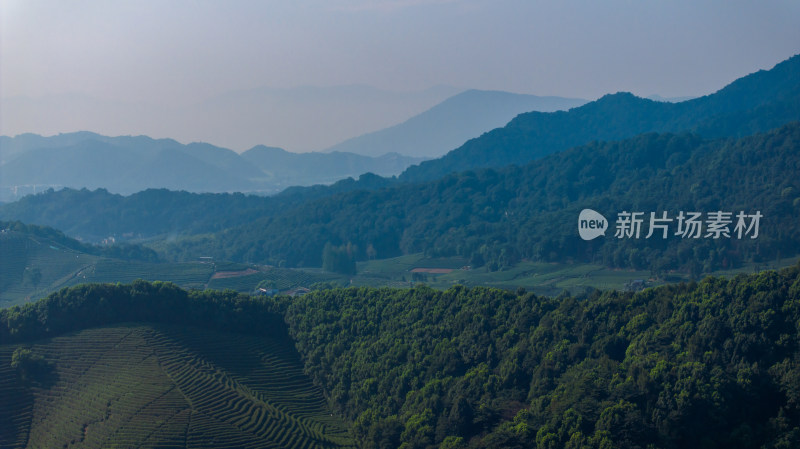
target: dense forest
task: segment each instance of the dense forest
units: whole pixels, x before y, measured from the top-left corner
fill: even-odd
[[[529,293],[458,287],[442,292],[423,287],[407,290],[350,289],[315,292],[293,301],[287,309],[286,320],[309,373],[323,387],[338,410],[352,420],[366,447],[394,448],[459,447],[532,448],[680,448],[791,448],[800,446],[800,265],[788,269],[729,279],[707,278],[698,283],[666,286],[637,293],[593,292],[581,297],[543,298]]]
[[[428,256],[463,256],[475,267],[486,265],[492,270],[502,269],[524,259],[557,262],[594,262],[608,266],[650,269],[657,275],[677,268],[695,275],[717,269],[734,267],[748,261],[763,262],[800,253],[800,231],[796,219],[800,205],[800,121],[773,131],[740,139],[706,140],[692,134],[647,134],[617,142],[597,142],[552,155],[522,167],[473,171],[450,175],[434,182],[339,194],[307,202],[288,211],[211,235],[193,237],[166,246],[166,256],[181,261],[209,253],[224,259],[292,266],[321,266],[325,245],[353,245],[357,259],[364,260],[370,247],[377,259],[424,251]],[[674,219],[683,211],[762,214],[758,238],[685,238],[675,235],[675,222],[667,238],[614,238],[613,222],[618,212],[666,213]],[[606,237],[586,242],[577,234],[577,218],[583,207],[597,210],[612,221]]]
[[[130,285],[85,285],[63,290],[33,304],[0,310],[0,345],[24,343],[67,332],[119,322],[154,322],[190,325],[293,339],[308,374],[322,388],[334,408],[349,419],[363,447],[390,448],[466,447],[519,448],[644,448],[648,447],[793,448],[800,442],[800,265],[778,272],[770,271],[729,279],[707,278],[698,283],[666,286],[635,293],[591,291],[580,297],[543,298],[523,291],[457,287],[441,292],[422,286],[410,290],[355,288],[316,291],[299,298],[250,298],[230,292],[185,292],[170,284],[138,282]],[[15,363],[36,363],[36,355],[19,348]]]
[[[619,140],[650,132],[693,132],[706,138],[741,137],[768,130],[792,121],[800,120],[800,56],[795,56],[766,71],[762,70],[739,79],[714,94],[678,103],[658,102],[636,97],[628,93],[610,94],[578,108],[552,113],[531,112],[519,115],[505,126],[468,141],[443,157],[409,167],[399,178],[404,181],[421,181],[437,179],[449,173],[489,167],[501,167],[511,164],[523,164],[547,155],[596,140]]]

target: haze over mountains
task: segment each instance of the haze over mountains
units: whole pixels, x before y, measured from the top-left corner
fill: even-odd
[[[647,100],[625,93],[612,94],[581,106],[584,100],[474,90],[463,92],[400,124],[348,140],[329,148],[327,153],[298,154],[260,144],[241,154],[206,143],[181,144],[171,139],[154,139],[144,136],[111,138],[88,132],[67,133],[47,138],[30,134],[0,138],[0,201],[10,201],[46,187],[105,188],[114,193],[131,194],[151,187],[198,192],[248,192],[275,193],[287,187],[330,183],[369,172],[384,176],[400,175],[402,182],[432,180],[449,173],[482,167],[499,167],[510,164],[523,164],[546,155],[595,140],[616,140],[651,131],[670,132],[689,130],[705,137],[740,136],[770,129],[800,117],[798,101],[798,57],[793,57],[770,70],[751,74],[706,97],[675,103]],[[311,102],[317,94],[333,104],[355,98],[374,103],[380,94],[357,87],[321,92],[310,88],[287,92],[260,89],[221,97],[212,102],[219,111],[246,103],[252,108],[288,102]],[[422,162],[420,157],[441,154],[470,137],[474,137],[438,159]],[[491,129],[524,110],[503,128]],[[245,122],[259,117],[259,113],[243,114]],[[306,123],[305,132],[313,133],[313,120]]]
[[[490,196],[488,183],[477,190],[470,173],[444,178],[436,173],[523,163],[578,141],[584,144],[650,128],[692,131],[699,143],[684,142],[683,137],[674,140],[682,145],[671,150],[649,144],[647,139],[630,138],[618,146],[632,154],[646,155],[648,151],[673,152],[658,163],[665,169],[663,183],[670,183],[671,171],[681,165],[687,173],[705,169],[699,159],[689,157],[705,145],[706,138],[737,136],[774,128],[792,121],[800,121],[800,57],[793,57],[772,69],[744,77],[710,96],[677,104],[654,102],[623,93],[611,95],[566,112],[521,114],[509,124],[470,141],[442,158],[409,168],[398,180],[365,176],[356,181],[340,182],[329,188],[293,189],[268,201],[189,195],[154,190],[123,198],[103,192],[96,193],[56,192],[27,199],[0,207],[0,218],[48,225],[91,240],[125,233],[148,238],[164,234],[222,233],[210,241],[211,246],[198,242],[176,249],[174,254],[207,252],[249,261],[286,261],[289,266],[318,266],[324,243],[357,243],[362,253],[371,243],[382,257],[417,251],[455,253],[469,258],[479,253],[485,262],[501,257],[497,254],[481,255],[481,241],[470,247],[455,244],[453,229],[461,229],[470,236],[479,227],[484,235],[492,222],[503,219],[496,204],[532,204],[518,220],[528,223],[541,212],[533,206],[540,200],[554,201],[559,212],[576,200],[590,194],[574,188],[583,181],[581,173],[592,176],[596,149],[590,145],[570,152],[588,167],[579,167],[560,157],[552,157],[535,166],[523,166],[523,171],[503,170],[503,183],[516,186],[492,201],[488,211],[472,209]],[[534,201],[527,190],[520,190],[533,175],[564,173],[572,188],[563,187],[563,199],[544,198]],[[276,149],[258,147],[241,155],[250,170],[269,170],[271,164],[280,165],[285,156],[302,158],[310,155],[287,155]],[[511,261],[544,253],[525,243],[511,244],[513,227],[496,232],[503,240],[488,242],[486,247],[500,248],[511,245],[517,256],[508,251],[504,258]],[[791,143],[785,143],[775,160],[795,160]],[[645,163],[618,156],[633,174]],[[81,205],[91,205],[92,213],[74,216]],[[433,179],[420,186],[404,185],[428,177]],[[739,162],[724,163],[725,170],[734,171]],[[495,179],[496,174],[479,172],[479,178]],[[385,189],[377,194],[349,191]],[[774,166],[754,167],[767,174]],[[163,211],[146,205],[163,204]],[[763,146],[772,149],[769,136]],[[692,173],[693,182],[703,181]],[[787,128],[794,135],[797,126]],[[205,203],[209,212],[201,214]],[[315,156],[333,157],[335,153]],[[388,211],[388,203],[397,205]],[[380,216],[384,226],[375,221]],[[201,220],[191,218],[199,213]],[[675,191],[682,197],[688,193]]]
[[[330,183],[369,172],[384,176],[397,175],[409,166],[431,156],[443,154],[467,139],[504,124],[518,113],[526,111],[563,109],[582,104],[583,100],[513,94],[502,92],[468,91],[457,95],[395,127],[349,140],[329,149],[326,153],[293,153],[280,148],[258,145],[239,155],[231,150],[204,143],[181,144],[173,139],[153,139],[146,136],[108,137],[89,132],[70,133],[47,137],[31,134],[0,138],[0,201],[10,201],[49,187],[106,188],[111,192],[129,194],[149,188],[163,188],[196,192],[249,192],[274,193],[288,187]],[[246,104],[248,108],[268,108],[273,106],[303,108],[321,102],[333,108],[336,102],[348,103],[355,99],[364,102],[385,101],[388,109],[397,99],[387,94],[380,96],[365,88],[353,87],[331,91],[322,91],[309,88],[288,92],[263,89],[221,97],[212,102],[217,113],[230,109],[225,117],[242,116],[245,122],[252,119],[268,120],[270,115],[260,111],[234,114],[232,109]],[[313,122],[301,121],[306,133],[315,134]]]
[[[90,188],[105,188],[114,193],[130,194],[150,188],[163,188],[196,192],[253,192],[271,194],[290,186],[327,183],[368,172],[386,176],[398,174],[406,167],[421,159],[392,154],[374,158],[360,155],[341,153],[292,153],[281,149],[258,146],[240,155],[231,150],[204,143],[181,144],[171,139],[153,139],[146,136],[107,137],[87,132],[80,132],[47,137],[27,134],[14,137],[0,136],[0,200],[10,201],[27,194],[53,187]]]
[[[47,135],[83,130],[88,130],[107,135],[143,135],[172,138],[182,142],[204,141],[240,152],[260,144],[278,146],[294,152],[318,151],[348,138],[396,124],[437,104],[462,90],[451,86],[438,86],[418,91],[390,91],[362,85],[324,87],[306,86],[284,88],[258,87],[222,93],[190,103],[174,103],[167,107],[143,102],[103,100],[82,94],[49,95],[40,97],[4,97],[0,103],[3,120],[0,130],[3,135],[15,135],[30,132]]]
[[[472,138],[492,129],[503,126],[520,113],[531,111],[551,112],[559,110],[567,110],[584,104],[587,100],[558,97],[544,97],[497,91],[469,90],[449,98],[436,106],[397,125],[350,139],[329,148],[325,151],[341,151],[376,156],[390,152],[394,152],[405,155],[430,158],[441,156]]]

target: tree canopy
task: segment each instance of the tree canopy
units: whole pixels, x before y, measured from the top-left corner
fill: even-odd
[[[430,447],[559,448],[798,447],[800,437],[800,265],[789,269],[729,279],[708,278],[698,283],[665,286],[637,293],[593,292],[581,297],[544,298],[520,291],[514,293],[493,289],[456,287],[443,292],[423,287],[407,290],[353,288],[312,292],[291,302],[286,312],[286,321],[311,377],[320,384],[339,411],[351,419],[365,447],[425,448]]]

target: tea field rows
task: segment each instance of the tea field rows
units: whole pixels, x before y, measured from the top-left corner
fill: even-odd
[[[0,346],[0,416],[6,424],[0,432],[0,448],[110,448],[114,447],[235,448],[322,448],[353,447],[352,439],[343,421],[330,412],[320,390],[303,374],[299,359],[291,343],[264,337],[164,325],[131,324],[91,329],[30,344]],[[22,379],[19,371],[10,368],[11,355],[18,346],[24,346],[46,361],[46,369]]]

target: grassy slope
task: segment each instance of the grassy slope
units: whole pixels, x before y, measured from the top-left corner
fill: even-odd
[[[213,273],[211,265],[196,263],[152,263],[109,259],[87,254],[64,247],[50,240],[16,232],[7,232],[0,235],[3,251],[0,255],[0,267],[2,271],[3,281],[0,286],[0,307],[7,307],[43,297],[63,287],[89,282],[130,282],[136,279],[171,281],[185,288],[204,288]],[[24,271],[36,269],[42,276],[35,284]]]
[[[49,362],[49,372],[25,386],[19,381],[9,362],[16,345],[0,346],[0,415],[0,447],[18,448],[27,447],[120,447],[241,448],[270,447],[303,448],[352,446],[351,438],[342,421],[330,413],[319,390],[304,375],[297,355],[287,342],[267,338],[164,325],[129,324],[90,329],[25,345]]]
[[[85,283],[128,283],[138,279],[153,281],[159,280],[173,282],[184,288],[209,289],[230,289],[250,293],[261,280],[272,280],[278,289],[286,290],[300,286],[307,287],[316,282],[338,279],[337,275],[244,264],[218,263],[213,264],[193,262],[177,263],[156,263],[111,259],[87,254],[65,247],[47,239],[17,232],[0,233],[0,308],[35,300],[64,287]],[[223,278],[213,278],[215,271],[243,271],[249,268],[260,271],[252,275]],[[35,284],[25,272],[36,268],[42,277]]]
[[[3,280],[0,284],[0,307],[5,307],[28,299],[41,297],[48,293],[64,286],[72,285],[78,273],[85,268],[93,265],[100,259],[96,256],[90,255],[69,249],[48,240],[29,235],[13,232],[3,232],[0,236],[0,269]],[[30,268],[38,268],[41,278],[35,283],[25,277],[25,270]]]
[[[262,281],[272,281],[277,289],[283,291],[301,286],[308,287],[317,282],[332,281],[340,285],[406,287],[413,286],[412,268],[450,268],[455,271],[445,274],[426,274],[423,282],[435,288],[446,289],[453,285],[474,286],[478,285],[512,289],[523,287],[540,295],[556,295],[565,290],[575,293],[588,288],[611,289],[624,289],[626,284],[636,279],[648,280],[647,287],[665,283],[690,280],[687,275],[679,273],[669,274],[666,279],[651,279],[650,271],[618,270],[590,264],[565,264],[534,262],[522,262],[507,270],[490,272],[485,269],[463,270],[468,263],[464,258],[427,258],[418,253],[389,259],[374,260],[358,264],[358,275],[351,277],[330,273],[311,268],[302,270],[220,262],[211,264],[193,262],[177,263],[155,263],[115,260],[81,253],[55,244],[45,239],[16,233],[16,235],[2,235],[3,250],[0,262],[5,288],[0,287],[0,307],[8,307],[42,297],[63,287],[90,282],[128,283],[136,279],[171,281],[185,288],[232,290],[249,293]],[[740,272],[748,273],[767,268],[778,268],[793,265],[798,257],[790,257],[759,267],[748,265],[737,270],[719,271],[709,274],[718,275],[734,275]],[[243,271],[249,268],[259,272],[243,276],[212,278],[216,271]],[[42,279],[36,285],[23,275],[26,268],[38,268]]]

